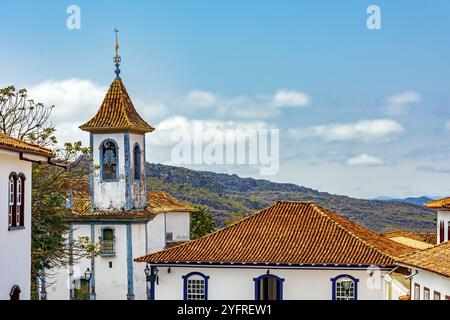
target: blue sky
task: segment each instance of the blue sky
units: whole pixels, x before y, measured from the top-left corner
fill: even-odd
[[[0,21],[6,42],[0,51],[0,84],[29,88],[37,99],[57,106],[54,118],[62,140],[88,139],[75,127],[93,115],[114,75],[112,62],[115,25],[120,29],[122,78],[140,113],[151,125],[171,128],[182,119],[185,125],[200,120],[248,126],[257,125],[280,129],[280,171],[269,180],[295,183],[329,192],[360,197],[429,195],[442,196],[450,194],[449,178],[450,170],[449,119],[450,30],[448,1],[317,1],[130,1],[59,1],[47,2],[3,0]],[[169,147],[161,142],[164,129],[158,136],[148,138],[148,157],[150,161],[170,163]],[[308,97],[308,102],[274,109],[266,106],[281,92]],[[243,176],[262,177],[251,166],[204,166],[198,169],[237,173]],[[67,7],[73,3],[81,8],[81,30],[70,30],[66,27]],[[381,8],[381,30],[367,30],[367,6],[375,4]],[[204,100],[191,102],[189,97]],[[344,130],[345,136],[336,135]]]

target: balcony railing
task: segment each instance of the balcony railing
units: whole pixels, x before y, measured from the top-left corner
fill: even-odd
[[[101,247],[101,255],[107,256],[111,256],[115,255],[115,253],[114,240],[102,240],[100,241]]]

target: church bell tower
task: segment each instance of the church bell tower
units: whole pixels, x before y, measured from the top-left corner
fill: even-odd
[[[147,198],[145,178],[145,134],[154,130],[151,126],[140,117],[135,108],[120,77],[120,66],[121,58],[119,54],[118,29],[115,29],[116,37],[115,53],[114,60],[116,77],[112,83],[99,109],[94,117],[79,128],[90,133],[90,143],[92,162],[90,177],[90,199],[91,211],[98,212],[141,210],[146,209]]]

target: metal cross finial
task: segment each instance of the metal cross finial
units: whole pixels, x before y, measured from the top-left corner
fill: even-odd
[[[116,26],[114,30],[116,39],[115,48],[115,55],[113,60],[115,63],[116,69],[115,71],[116,75],[116,79],[120,79],[119,74],[120,74],[120,70],[119,65],[120,67],[121,58],[119,54],[119,48],[118,33],[119,31]]]

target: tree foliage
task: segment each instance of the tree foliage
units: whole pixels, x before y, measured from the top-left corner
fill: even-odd
[[[213,219],[213,215],[201,208],[200,210],[191,214],[191,239],[196,239],[212,232],[215,230],[214,220]]]
[[[63,265],[69,262],[87,255],[95,254],[95,248],[84,239],[76,239],[71,249],[66,239],[67,225],[64,219],[67,215],[66,202],[68,190],[75,189],[81,185],[76,181],[81,181],[87,172],[81,164],[90,152],[89,148],[83,147],[82,142],[65,143],[62,147],[58,147],[58,142],[55,135],[56,130],[50,120],[50,116],[54,106],[46,106],[41,103],[36,103],[29,97],[26,89],[16,89],[13,85],[0,90],[0,132],[53,150],[55,157],[53,161],[60,165],[46,164],[33,164],[32,169],[32,272],[33,279],[38,273],[42,267],[54,267]]]

